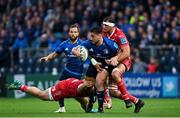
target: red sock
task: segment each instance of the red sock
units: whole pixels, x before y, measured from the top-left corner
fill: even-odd
[[[125,84],[123,80],[120,81],[122,82],[117,83],[118,87],[118,91],[119,89],[122,95],[123,100],[128,100],[129,98],[129,97]]]
[[[27,90],[28,86],[24,85],[23,84],[20,88],[21,91],[24,92]]]
[[[130,94],[129,93],[129,97],[130,101],[134,103],[135,105],[138,101],[138,98],[137,98],[134,96]]]
[[[111,99],[109,93],[108,87],[105,87],[105,94],[104,92],[105,96],[105,99],[103,99],[107,101],[107,102]]]

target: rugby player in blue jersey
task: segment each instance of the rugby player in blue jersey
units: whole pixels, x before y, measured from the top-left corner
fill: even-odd
[[[72,49],[73,48],[81,44],[82,42],[82,40],[77,37],[79,37],[80,29],[78,24],[74,24],[70,26],[69,31],[69,38],[61,43],[55,50],[55,51],[50,54],[47,56],[41,58],[40,60],[43,60],[48,61],[52,60],[62,53],[64,52],[67,58],[67,62],[65,67],[59,80],[64,80],[68,78],[74,78],[81,79],[83,74],[83,61],[79,58],[74,56],[71,51]],[[64,103],[64,99],[60,99],[59,102],[59,104],[60,108],[55,112],[66,112],[65,110]]]
[[[92,85],[92,83],[95,83],[96,90],[96,94],[98,101],[98,111],[99,113],[103,113],[103,109],[104,93],[104,84],[109,74],[111,74],[112,70],[113,70],[114,66],[108,65],[106,62],[106,60],[111,58],[118,54],[119,49],[118,45],[113,41],[112,40],[102,36],[102,33],[100,28],[99,27],[95,27],[91,29],[89,33],[89,40],[86,41],[81,44],[81,46],[76,47],[72,50],[74,55],[78,56],[76,57],[80,57],[82,56],[80,52],[80,47],[83,46],[89,51],[89,55],[98,62],[100,62],[102,66],[103,67],[96,67],[97,63],[91,60],[92,63],[90,64],[86,74],[85,80],[89,82],[87,82],[83,85],[85,86],[78,87],[79,91],[81,91],[82,88],[85,87]],[[89,109],[91,110],[92,107],[91,100],[89,104]],[[88,85],[89,84],[91,85]]]

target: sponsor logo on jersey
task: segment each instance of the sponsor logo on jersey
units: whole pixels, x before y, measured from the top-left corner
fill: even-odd
[[[120,40],[122,44],[126,44],[127,43],[127,39],[125,38],[120,38]]]
[[[118,46],[115,42],[113,46],[118,49]]]
[[[92,52],[93,52],[93,51],[92,47],[89,51]]]
[[[106,49],[103,50],[105,54],[108,54],[110,52]]]
[[[70,49],[66,48],[65,47],[65,51],[68,51]]]

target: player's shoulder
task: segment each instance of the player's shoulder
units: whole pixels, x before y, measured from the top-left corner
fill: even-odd
[[[103,37],[104,42],[109,45],[111,45],[115,43],[114,41],[109,38],[105,37]]]
[[[91,45],[92,44],[90,40],[88,39],[85,40],[84,41],[83,39],[82,44]]]
[[[85,40],[78,38],[77,42],[81,44],[86,41],[87,40]]]
[[[70,39],[68,39],[64,40],[61,44],[62,45],[68,44],[69,41],[70,43]]]
[[[115,34],[116,34],[120,35],[125,36],[124,32],[122,30],[117,27],[115,27],[116,29],[115,30]]]
[[[103,40],[113,42],[110,38],[103,36]]]

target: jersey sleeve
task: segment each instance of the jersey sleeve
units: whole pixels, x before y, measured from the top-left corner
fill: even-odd
[[[106,41],[108,45],[108,46],[110,49],[110,51],[114,52],[118,52],[119,48],[119,47],[116,42],[115,42],[111,40],[106,38],[105,42]]]
[[[60,54],[64,51],[65,43],[66,42],[63,42],[57,46],[55,50],[55,53],[56,51],[59,55]]]
[[[116,36],[116,41],[120,47],[126,46],[130,44],[129,43],[126,37],[124,36],[118,36],[117,38]]]
[[[82,42],[81,45],[82,46],[83,46],[88,49],[90,49],[91,45],[91,43],[87,38],[87,40]]]

